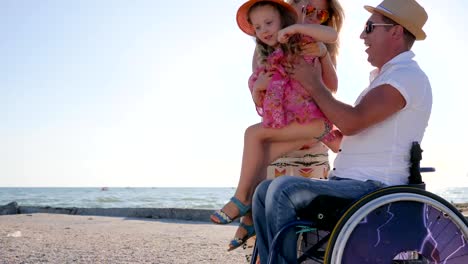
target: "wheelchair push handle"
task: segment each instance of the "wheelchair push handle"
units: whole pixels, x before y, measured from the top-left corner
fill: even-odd
[[[434,167],[421,167],[419,171],[423,173],[428,172],[434,172],[436,171]]]
[[[421,149],[420,144],[416,141],[411,143],[412,144],[410,152],[410,170],[409,168],[410,176],[408,177],[409,181],[409,184],[423,184],[422,178],[420,173],[423,172],[434,172],[436,168],[430,167],[420,167],[420,162],[422,159],[422,154],[423,150]]]

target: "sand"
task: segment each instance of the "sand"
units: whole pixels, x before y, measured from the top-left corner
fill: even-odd
[[[236,225],[216,225],[206,222],[201,222],[112,217],[67,215],[59,214],[20,214],[0,216],[0,263],[169,263],[247,263],[245,257],[246,250],[240,249],[230,252],[226,251],[228,242],[236,230]]]
[[[231,252],[226,251],[228,242],[236,230],[237,225],[217,225],[207,222],[202,222],[175,220],[162,220],[138,218],[112,217],[38,213],[32,214],[0,215],[0,264],[9,263],[140,263],[221,263],[225,264],[236,263],[247,263],[245,255],[250,252],[241,248]],[[468,216],[467,211],[463,213]]]

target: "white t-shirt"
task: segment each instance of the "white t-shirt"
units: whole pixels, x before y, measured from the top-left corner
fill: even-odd
[[[432,92],[428,78],[413,59],[415,53],[408,51],[398,55],[384,65],[379,73],[378,68],[371,72],[369,87],[362,92],[355,104],[359,103],[363,96],[376,87],[385,84],[389,84],[398,90],[406,101],[405,107],[387,119],[368,128],[353,136],[344,136],[341,145],[341,150],[337,155],[334,163],[334,167],[331,171],[331,176],[356,179],[364,181],[369,180],[379,181],[388,185],[408,184],[410,149],[413,141],[421,142],[430,116],[432,104]]]

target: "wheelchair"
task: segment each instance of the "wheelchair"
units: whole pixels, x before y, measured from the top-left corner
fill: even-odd
[[[319,196],[306,208],[298,213],[298,220],[287,224],[276,234],[270,249],[269,263],[274,263],[275,249],[281,248],[282,235],[294,227],[298,236],[298,263],[355,264],[369,263],[398,264],[420,264],[433,263],[468,264],[468,222],[462,214],[451,204],[442,198],[426,190],[420,172],[436,171],[432,168],[420,168],[420,161],[422,157],[422,151],[418,143],[414,142],[411,149],[410,159],[411,163],[409,181],[409,185],[392,186],[377,190],[357,200],[349,200],[335,197]],[[255,247],[251,260],[252,264],[256,262],[257,252]]]

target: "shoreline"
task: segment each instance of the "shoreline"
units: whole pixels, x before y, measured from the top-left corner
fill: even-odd
[[[154,219],[165,219],[191,221],[210,222],[210,215],[215,210],[209,209],[195,209],[173,208],[89,208],[67,207],[33,206],[21,206],[16,202],[12,202],[5,205],[0,205],[0,215],[21,214],[34,214],[38,213],[55,214],[94,216],[123,217]],[[468,219],[468,202],[466,203],[451,204],[464,216]]]

